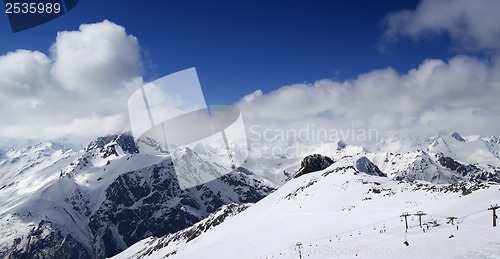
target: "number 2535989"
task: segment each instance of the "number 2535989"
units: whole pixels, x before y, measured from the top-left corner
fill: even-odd
[[[49,3],[51,2],[43,3],[37,3],[33,2],[29,3],[24,2],[22,3],[17,2],[13,3],[5,3],[5,9],[6,7],[5,13],[10,14],[36,14],[36,13],[40,14],[61,13],[61,4],[56,2],[57,3]]]

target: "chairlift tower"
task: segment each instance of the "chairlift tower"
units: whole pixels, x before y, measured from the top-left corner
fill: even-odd
[[[500,206],[496,205],[491,205],[491,207],[487,210],[492,210],[493,214],[493,227],[496,227],[496,219],[499,217],[496,214],[496,210],[500,208]]]
[[[452,225],[454,225],[454,220],[458,219],[458,217],[452,216],[446,218],[448,219],[447,224],[449,224],[451,222]]]
[[[296,245],[298,249],[298,252],[299,258],[302,258],[301,254],[302,244],[301,242],[297,242]]]
[[[400,217],[404,217],[405,219],[405,232],[407,232],[408,228],[408,226],[407,217],[411,215],[407,212],[403,212],[400,216]]]
[[[422,227],[422,216],[426,215],[427,214],[422,211],[417,211],[417,213],[413,215],[420,217],[419,218],[419,225],[421,229]]]

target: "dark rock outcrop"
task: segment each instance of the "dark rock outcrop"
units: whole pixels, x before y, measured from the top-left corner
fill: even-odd
[[[324,156],[320,154],[312,154],[314,155],[309,155],[304,158],[301,163],[301,168],[297,171],[293,177],[294,178],[296,178],[309,173],[325,169],[329,166],[335,162],[330,158],[326,156]]]
[[[367,158],[363,156],[356,160],[355,165],[357,171],[371,175],[380,176],[386,176],[380,169]]]
[[[455,132],[451,135],[451,136],[457,140],[461,142],[466,142],[466,141],[459,133]]]

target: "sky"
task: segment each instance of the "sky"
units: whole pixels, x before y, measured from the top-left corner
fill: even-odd
[[[124,131],[128,126],[126,99],[143,84],[187,68],[196,67],[207,104],[238,104],[248,125],[262,125],[266,127],[302,128],[306,124],[322,127],[377,129],[384,133],[429,134],[441,131],[458,131],[464,134],[499,135],[500,65],[497,60],[500,43],[500,4],[496,1],[439,0],[433,1],[327,1],[320,0],[261,1],[82,1],[73,9],[61,17],[42,25],[22,32],[12,33],[5,13],[0,19],[0,117],[0,137],[4,139],[51,139],[64,137],[87,138]]]
[[[417,1],[385,1],[378,3],[371,1],[327,1],[323,0],[307,1],[169,1],[150,0],[145,1],[82,1],[66,15],[44,25],[14,34],[10,32],[6,15],[2,16],[2,41],[0,54],[21,48],[40,51],[47,54],[59,31],[78,30],[80,24],[97,23],[106,19],[125,28],[127,33],[137,37],[143,61],[143,75],[148,82],[168,74],[191,67],[197,67],[207,102],[214,104],[227,104],[236,102],[243,96],[257,89],[269,92],[280,86],[300,82],[313,82],[322,78],[343,79],[355,78],[359,73],[367,72],[375,68],[394,67],[403,73],[425,58],[447,58],[451,52],[445,38],[422,44],[393,44],[386,53],[379,52],[380,37],[384,30],[381,21],[385,14],[407,8],[416,8]]]

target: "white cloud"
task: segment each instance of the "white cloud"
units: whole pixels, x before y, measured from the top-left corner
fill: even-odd
[[[320,128],[345,130],[350,128],[377,129],[381,135],[388,133],[422,135],[436,134],[440,131],[458,131],[465,134],[478,134],[491,135],[500,133],[500,101],[500,87],[495,66],[473,57],[457,56],[446,62],[439,60],[426,60],[418,67],[400,75],[390,68],[372,71],[361,75],[354,80],[339,82],[328,80],[317,81],[313,84],[301,84],[286,86],[268,94],[263,94],[258,91],[242,99],[238,104],[242,111],[247,126],[260,125],[262,129],[269,128],[303,128],[308,124]]]
[[[500,67],[497,56],[489,60],[468,56],[459,55],[448,60],[429,59],[403,74],[399,74],[392,68],[378,69],[359,75],[356,79],[344,81],[320,80],[312,84],[297,84],[285,86],[266,94],[259,90],[243,98],[238,104],[243,114],[246,126],[259,125],[258,129],[303,129],[307,127],[318,129],[378,129],[381,135],[386,133],[428,135],[443,131],[457,131],[464,134],[498,135],[500,131]],[[0,138],[57,138],[70,135],[80,137],[92,137],[121,131],[128,126],[127,107],[127,98],[142,82],[140,75],[140,57],[137,39],[127,34],[123,27],[105,21],[97,24],[82,25],[78,31],[59,33],[51,51],[50,58],[41,52],[22,50],[12,52],[0,57]],[[498,50],[500,41],[500,24],[495,17],[500,13],[498,1],[437,1],[422,1],[416,9],[398,12],[385,17],[387,28],[383,38],[389,41],[404,37],[419,39],[433,34],[448,33],[455,43],[470,50]]]
[[[109,21],[98,23],[81,25],[78,31],[66,31],[58,33],[57,38],[50,51],[50,57],[39,51],[19,50],[0,56],[0,134],[0,138],[13,139],[54,139],[69,136],[86,139],[102,135],[120,132],[128,128],[127,105],[128,96],[142,83],[140,49],[136,38],[127,34],[124,28]]]
[[[0,58],[0,81],[2,88],[2,92],[11,96],[21,97],[42,91],[44,87],[49,86],[50,70],[50,61],[42,52],[34,52],[26,50],[18,50],[14,52],[10,52]],[[39,79],[45,79],[42,81],[36,81]],[[38,82],[35,84],[32,82]]]
[[[355,79],[342,82],[327,80],[321,80],[311,84],[299,84],[286,86],[267,94],[257,91],[243,98],[238,104],[243,113],[248,133],[252,134],[252,125],[258,125],[261,130],[278,128],[285,129],[331,129],[335,132],[362,129],[376,129],[381,137],[386,134],[429,136],[444,131],[450,132],[455,131],[466,134],[498,135],[500,131],[500,64],[496,51],[500,48],[500,23],[498,17],[500,10],[500,1],[438,0],[423,0],[415,10],[406,10],[390,14],[384,20],[387,29],[383,37],[385,41],[395,41],[402,37],[409,37],[416,40],[444,33],[449,34],[453,44],[469,51],[487,51],[492,55],[485,59],[472,56],[458,55],[447,61],[434,59],[425,60],[417,67],[399,75],[393,68],[378,69],[360,75]],[[256,141],[259,134],[255,132],[249,139]],[[347,141],[355,141],[352,136]]]
[[[61,84],[66,89],[86,95],[89,94],[97,96],[114,92],[117,88],[121,88],[125,82],[132,80],[140,74],[140,57],[139,46],[136,38],[132,36],[127,35],[124,28],[106,20],[98,24],[85,24],[80,26],[79,31],[66,31],[58,33],[56,42],[52,47],[51,51],[55,61],[52,68],[53,75]]]
[[[498,49],[500,46],[500,24],[498,20],[498,15],[500,12],[500,1],[484,0],[423,0],[415,10],[405,10],[394,13],[387,16],[384,21],[387,28],[383,38],[388,41],[393,41],[402,36],[418,39],[435,34],[447,33],[452,39],[456,43],[463,47],[474,50],[483,49]]]

